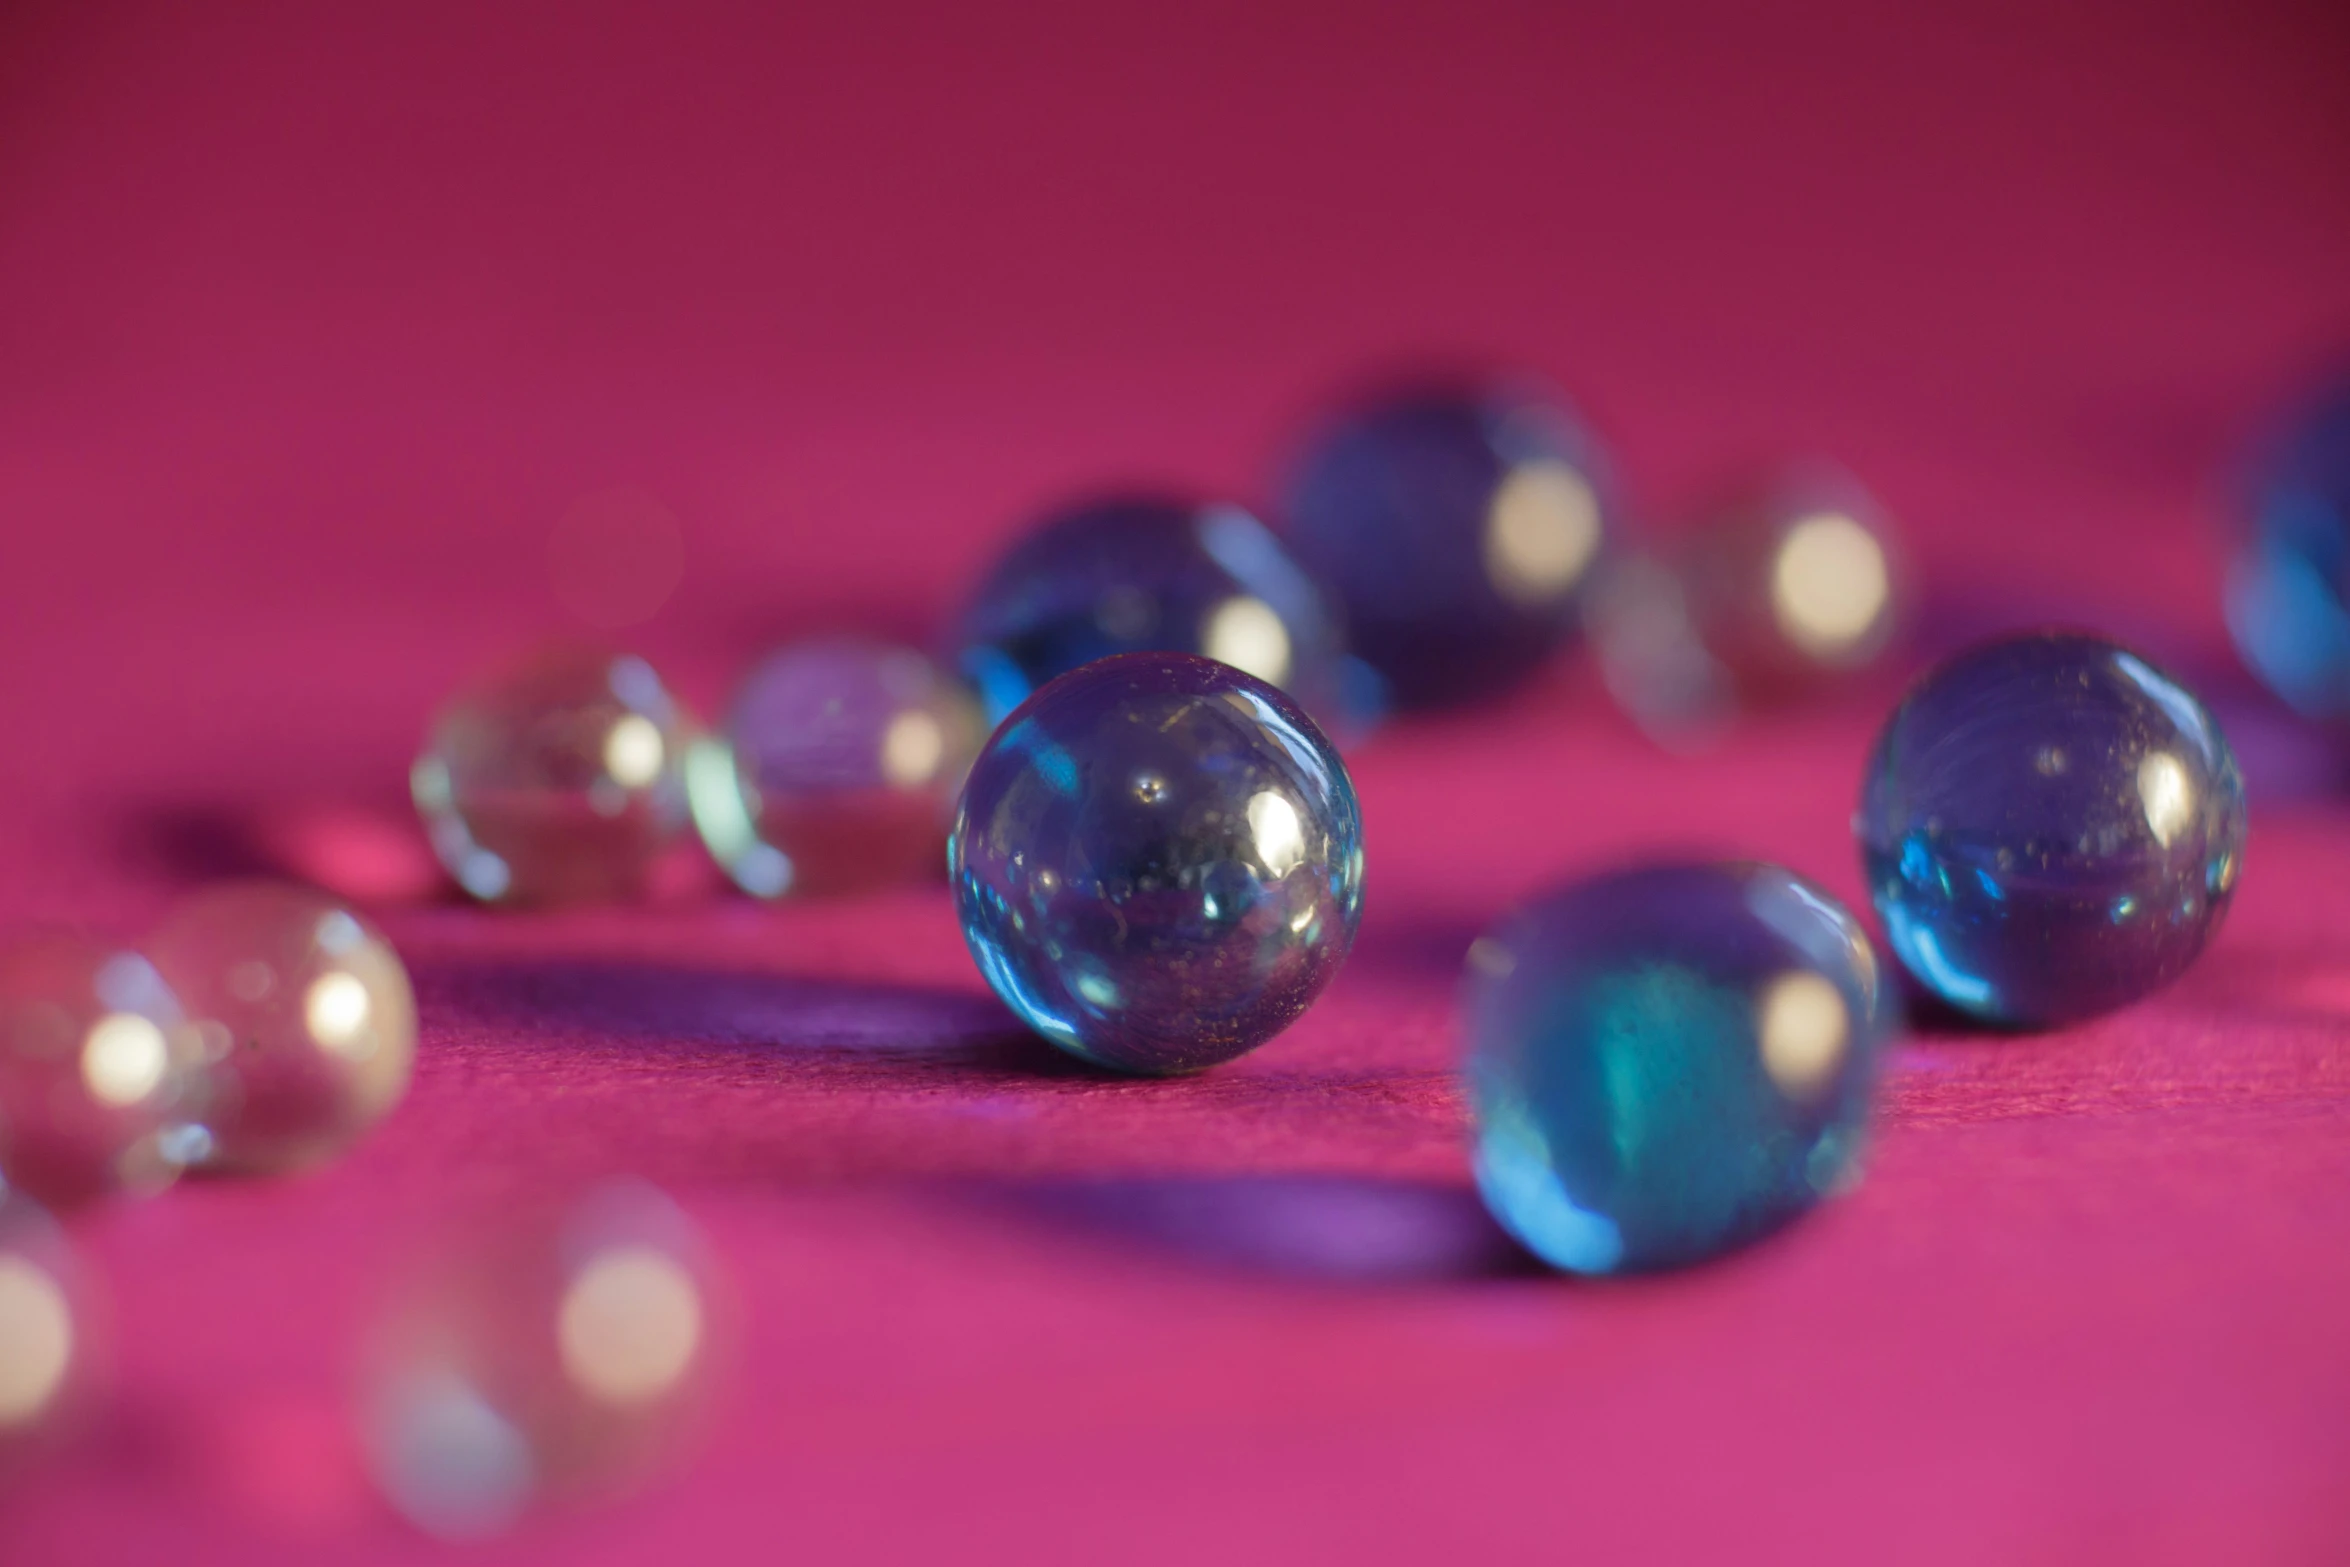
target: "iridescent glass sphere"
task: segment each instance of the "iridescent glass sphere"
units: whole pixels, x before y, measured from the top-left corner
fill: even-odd
[[[2249,527],[2229,571],[2226,598],[2227,618],[2237,646],[2256,673],[2291,706],[2314,717],[2350,718],[2350,376],[2310,402],[2275,442],[2252,486]]]
[[[1000,726],[971,769],[950,848],[950,872],[965,937],[988,983],[1028,1024],[1065,1051],[1102,1066],[1140,1073],[1183,1073],[1233,1058],[1265,1042],[1299,1016],[1342,966],[1359,921],[1363,865],[1360,815],[1352,785],[1334,749],[1297,705],[1274,688],[1229,666],[1185,654],[1129,654],[1089,664],[1046,685]]]
[[[443,708],[411,773],[412,792],[440,860],[465,890],[485,902],[544,904],[627,900],[645,893],[665,852],[678,843],[689,818],[682,763],[694,726],[649,664],[633,655],[559,645],[496,671]]]
[[[910,649],[852,638],[801,643],[773,653],[751,670],[736,694],[723,734],[696,743],[686,763],[693,813],[706,847],[737,885],[756,896],[836,892],[937,877],[957,789],[981,738],[979,713],[968,694],[925,656]]]
[[[272,1172],[314,1165],[338,1154],[389,1113],[403,1096],[413,1069],[417,1026],[413,994],[402,963],[382,933],[345,903],[291,884],[252,882],[217,885],[183,901],[148,942],[147,950],[182,1002],[202,1047],[206,1068],[201,1123],[211,1138],[204,1162],[223,1169]]]
[[[1310,445],[1288,488],[1287,535],[1299,561],[1336,597],[1353,651],[1375,669],[1399,707],[1445,706],[1496,692],[1531,674],[1575,627],[1584,588],[1611,529],[1611,484],[1596,441],[1556,399],[1523,386],[1415,387],[1395,391],[1347,411]]]
[[[97,1368],[87,1278],[62,1229],[21,1193],[0,1191],[0,1482],[9,1478],[19,1463],[62,1434],[92,1390]]]
[[[1898,958],[1919,983],[1954,1007],[1986,1020],[2017,1026],[2050,1025],[2095,1015],[2136,1000],[2183,973],[2219,927],[2240,870],[2246,834],[2245,800],[2236,762],[2208,711],[2187,689],[2124,648],[2093,634],[2047,631],[1995,641],[1957,655],[1920,680],[1890,718],[1869,761],[1856,827],[1872,897]]]
[[[1580,880],[1542,898],[1472,945],[1465,1001],[1477,1179],[1488,1206],[1504,1226],[1552,1266],[1586,1275],[1680,1267],[1724,1253],[1779,1228],[1852,1179],[1888,1018],[1874,952],[1858,922],[1831,897],[1788,871],[1762,864],[1661,864]]]
[[[187,1123],[196,1101],[196,1045],[177,998],[146,957],[112,944],[60,936],[39,938],[0,951],[0,1169],[9,1185],[54,1208],[82,1203],[117,1191],[148,1192],[169,1184],[192,1151]]]
[[[997,722],[1045,682],[1095,659],[1137,650],[1183,652],[1216,659],[1280,688],[1325,722],[1358,719],[1356,693],[1347,689],[1340,634],[1320,591],[1262,522],[1235,504],[1133,494],[1092,500],[1051,514],[1018,542],[985,576],[959,619],[957,660]]]

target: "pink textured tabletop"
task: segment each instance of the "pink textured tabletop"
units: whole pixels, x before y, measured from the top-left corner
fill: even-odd
[[[282,1183],[199,1182],[74,1223],[111,1300],[113,1403],[86,1438],[0,1497],[0,1562],[396,1561],[435,1551],[369,1493],[345,1421],[356,1338],[402,1258],[468,1215],[617,1170],[658,1181],[712,1236],[737,1296],[739,1350],[700,1450],[644,1493],[474,1549],[482,1561],[1316,1561],[2344,1562],[2350,1540],[2350,816],[2323,751],[2242,692],[2218,623],[2218,473],[2259,414],[2350,335],[2350,21],[2338,6],[1624,7],[835,7],[409,4],[11,5],[0,17],[0,914],[136,935],[190,884],[338,852],[410,962],[424,1010],[414,1092],[380,1132],[330,1170]],[[405,767],[433,703],[486,657],[567,623],[543,563],[548,528],[579,496],[624,486],[658,497],[685,528],[684,582],[634,639],[706,711],[752,652],[799,629],[862,624],[920,636],[1033,506],[1101,478],[1166,475],[1257,497],[1300,419],[1362,365],[1431,351],[1537,365],[1587,400],[1652,510],[1752,452],[1826,451],[1863,474],[1910,529],[1941,635],[2061,613],[2140,641],[2215,697],[2255,788],[2249,866],[2225,934],[2185,982],[2125,1014],[2041,1038],[1925,1033],[1893,1055],[1865,1184],[1786,1236],[1711,1270],[1605,1286],[1542,1277],[1485,1220],[1468,1182],[1451,1001],[1459,953],[1484,921],[1559,874],[1663,845],[1773,857],[1859,898],[1848,824],[1864,748],[1897,677],[1676,758],[1637,738],[1576,659],[1500,708],[1388,729],[1356,757],[1371,867],[1361,944],[1325,1002],[1261,1053],[1183,1082],[1116,1081],[1056,1062],[985,993],[939,888],[772,909],[705,890],[652,910],[505,916],[406,887]]]

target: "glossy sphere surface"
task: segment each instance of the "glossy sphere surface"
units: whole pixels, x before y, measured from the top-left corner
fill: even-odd
[[[758,897],[842,891],[937,877],[957,789],[980,740],[980,719],[972,700],[927,658],[911,649],[853,640],[826,640],[780,649],[751,670],[737,693],[723,735],[697,743],[686,764],[694,815],[706,846],[737,885]]]
[[[2087,1017],[2135,1001],[2184,971],[2219,926],[2241,867],[2247,825],[2238,767],[2212,719],[2194,695],[2129,651],[2094,635],[2054,632],[2007,638],[1958,655],[1924,678],[1891,716],[1869,764],[1857,826],[1869,888],[1896,953],[1915,979],[1951,1005],[1987,1020],[2031,1027]]]
[[[144,1192],[169,1184],[185,1155],[182,1127],[194,1101],[195,1046],[178,1001],[147,958],[116,946],[69,937],[36,939],[0,952],[0,1168],[9,1184],[52,1208],[81,1203],[118,1191]]]
[[[1874,952],[1856,920],[1831,898],[1789,872],[1767,865],[1660,865],[1579,881],[1538,901],[1472,946],[1466,1004],[1478,1184],[1495,1216],[1534,1252],[1561,1270],[1600,1275],[1687,1265],[1725,1252],[1780,1227],[1847,1181],[1864,1134],[1886,1014]]]
[[[1609,483],[1594,441],[1559,404],[1539,394],[1502,387],[1471,390],[1436,387],[1398,391],[1346,414],[1308,449],[1289,489],[1286,531],[1298,560],[1336,596],[1353,650],[1375,668],[1397,706],[1440,706],[1496,692],[1530,674],[1575,626],[1583,590],[1609,531]]]
[[[951,874],[966,940],[989,983],[1037,1031],[1070,1053],[1104,1066],[1146,1074],[1192,1071],[1243,1054],[1281,1031],[1309,1005],[1343,963],[1359,921],[1363,866],[1360,817],[1352,785],[1334,749],[1297,707],[1273,688],[1225,665],[1184,655],[1132,654],[1092,664],[1050,683],[1006,720],[973,765],[950,849]]]
[[[412,793],[442,863],[468,892],[489,903],[554,903],[626,900],[649,891],[657,864],[687,824],[682,766],[692,726],[650,665],[636,656],[557,646],[492,675],[443,709],[412,772]]]
[[[200,1120],[212,1140],[206,1162],[223,1168],[262,1171],[298,1168],[332,1158],[392,1110],[406,1090],[414,1063],[417,1024],[413,994],[402,962],[379,931],[353,910],[327,895],[283,883],[240,883],[210,888],[182,902],[150,940],[147,950],[188,1013],[206,1064]]]
[[[1322,595],[1269,530],[1238,506],[1138,495],[1093,501],[1053,515],[1020,541],[986,576],[960,619],[958,659],[996,722],[1047,681],[1098,658],[1136,651],[1184,652],[1217,659],[1285,691],[1327,723],[1347,709],[1339,635]]]
[[[2245,661],[2285,700],[2306,714],[2332,718],[2350,717],[2350,378],[2345,378],[2311,403],[2282,435],[2253,488],[2250,529],[2231,567],[2227,591],[2228,621]]]

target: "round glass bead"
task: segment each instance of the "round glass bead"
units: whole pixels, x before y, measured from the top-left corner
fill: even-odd
[[[69,1427],[97,1378],[87,1277],[61,1228],[21,1193],[0,1192],[0,1480]]]
[[[147,950],[189,1015],[206,1063],[200,1120],[211,1141],[204,1162],[220,1168],[268,1172],[306,1167],[335,1156],[391,1111],[407,1089],[417,1044],[414,997],[404,967],[384,936],[352,909],[326,895],[281,883],[232,883],[210,888],[180,903],[150,940]]]
[[[2350,377],[2311,401],[2275,443],[2251,490],[2249,528],[2230,567],[2226,593],[2227,619],[2244,659],[2279,696],[2306,715],[2331,718],[2350,717]]]
[[[979,693],[991,722],[999,721],[1045,682],[1095,659],[1138,650],[1184,652],[1215,659],[1280,688],[1327,723],[1367,719],[1348,682],[1338,630],[1320,591],[1257,518],[1237,506],[1139,494],[1086,502],[1047,516],[988,572],[960,617],[958,663]]]
[[[411,773],[412,793],[439,858],[462,887],[484,902],[540,904],[628,900],[648,892],[661,857],[680,839],[688,814],[682,767],[693,725],[650,665],[636,656],[576,647],[554,647],[493,673],[442,710]]]
[[[1334,749],[1298,707],[1274,688],[1227,665],[1180,654],[1129,654],[1089,664],[1046,685],[1000,726],[973,766],[950,847],[950,870],[965,938],[988,983],[1027,1023],[1065,1051],[1100,1065],[1138,1073],[1183,1073],[1233,1058],[1265,1042],[1300,1015],[1340,968],[1358,927],[1363,867],[1360,815],[1352,785]]]
[[[1574,628],[1584,587],[1610,530],[1610,484],[1597,443],[1554,398],[1520,387],[1429,387],[1397,390],[1347,412],[1310,445],[1288,488],[1287,535],[1300,562],[1336,597],[1353,651],[1373,666],[1397,706],[1424,707],[1458,703],[1498,691],[1529,675]]]
[[[980,739],[980,719],[972,700],[928,658],[911,649],[842,638],[805,643],[774,652],[747,675],[734,700],[723,735],[696,742],[685,765],[695,821],[714,859],[742,889],[760,897],[844,891],[936,877],[957,790]]]
[[[1682,1266],[1721,1254],[1776,1229],[1849,1181],[1863,1136],[1887,1015],[1872,947],[1855,918],[1821,890],[1775,866],[1670,864],[1629,870],[1574,883],[1539,900],[1472,945],[1466,1001],[1477,1182],[1496,1218],[1547,1263],[1580,1274],[1609,1274]]]
[[[147,958],[112,945],[64,936],[36,939],[0,952],[0,1166],[8,1185],[53,1208],[79,1204],[118,1191],[147,1192],[169,1184],[191,1152],[186,1122],[195,1098],[196,1047],[178,1000]]]
[[[2240,871],[2246,832],[2245,800],[2236,762],[2209,713],[2189,691],[2129,651],[2093,634],[2047,632],[2002,639],[1959,654],[1924,677],[1896,709],[1875,746],[1855,823],[1869,886],[1895,952],[1915,980],[1958,1010],[1998,1023],[2035,1027],[2088,1017],[2137,1000],[2183,972],[2218,928]]]

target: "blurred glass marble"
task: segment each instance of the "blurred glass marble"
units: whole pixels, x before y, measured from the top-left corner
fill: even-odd
[[[1544,896],[1471,946],[1465,1001],[1477,1182],[1496,1218],[1544,1261],[1572,1273],[1609,1274],[1683,1266],[1724,1253],[1777,1229],[1853,1179],[1889,1015],[1872,946],[1857,920],[1831,897],[1790,872],[1764,864],[1663,864],[1584,879]]]
[[[1054,1045],[1095,1064],[1138,1073],[1183,1073],[1230,1059],[1262,1044],[1301,1015],[1343,964],[1359,922],[1363,868],[1361,821],[1352,784],[1333,747],[1288,697],[1230,666],[1182,654],[1131,654],[1089,664],[1045,686],[998,729],[971,770],[950,850],[950,870],[965,937],[982,972],[1005,1002]]]
[[[2137,1000],[2185,971],[2219,927],[2241,869],[2246,833],[2245,797],[2234,757],[2208,712],[2192,693],[2130,651],[2090,633],[2046,632],[2000,639],[1957,655],[1920,680],[1892,715],[1873,750],[1855,823],[1868,883],[1896,954],[1918,983],[1958,1010],[2015,1026],[2050,1025],[2095,1015]]]
[[[202,1151],[203,1135],[188,1124],[197,1104],[198,1045],[178,1000],[147,958],[122,947],[69,935],[33,939],[0,951],[0,1169],[9,1185],[52,1207],[73,1206],[116,1192],[144,1194],[168,1185],[189,1158]]]
[[[685,764],[694,818],[712,857],[741,889],[761,897],[855,890],[937,877],[957,791],[981,738],[981,719],[971,698],[924,655],[906,648],[852,639],[830,639],[783,648],[756,665],[739,687],[722,733],[696,742]]]
[[[1479,386],[1424,385],[1397,388],[1345,410],[1310,442],[1287,487],[1286,535],[1298,559],[1335,597],[1354,651],[1374,669],[1397,707],[1444,707],[1495,693],[1527,677],[1575,630],[1585,588],[1614,528],[1611,471],[1595,439],[1555,397],[1530,386],[1498,383]]]
[[[1595,584],[1587,618],[1606,684],[1621,706],[1649,733],[1667,743],[1703,743],[1744,712],[1784,704],[1875,664],[1895,638],[1904,600],[1900,558],[1883,511],[1855,479],[1828,465],[1804,464],[1775,469],[1701,505],[1669,545],[1612,561]]]
[[[61,1228],[21,1193],[0,1191],[0,1481],[12,1476],[22,1464],[66,1434],[91,1399],[99,1377],[91,1279]]]
[[[2276,437],[2254,477],[2248,500],[2249,524],[2230,565],[2225,594],[2227,620],[2238,648],[2252,670],[2291,707],[2312,718],[2350,718],[2350,374],[2309,401]]]
[[[333,1158],[392,1110],[406,1091],[413,1067],[417,1027],[413,993],[402,962],[382,934],[350,907],[324,894],[284,883],[244,882],[211,887],[179,903],[146,947],[185,1009],[205,1060],[200,1122],[210,1138],[205,1163],[223,1169],[270,1172],[306,1167]]]
[[[486,903],[549,904],[630,900],[650,891],[659,862],[680,839],[689,818],[682,763],[695,726],[650,665],[638,656],[557,645],[499,669],[461,694],[439,713],[411,774],[411,791],[438,857],[465,890]]]
[[[680,1458],[720,1380],[725,1310],[714,1259],[698,1228],[664,1194],[638,1181],[613,1181],[551,1207],[530,1206],[447,1244],[417,1267],[388,1301],[366,1350],[358,1414],[361,1442],[377,1485],[396,1510],[428,1534],[452,1540],[493,1536],[542,1511],[572,1508],[631,1491]]]
[[[1185,652],[1215,659],[1285,690],[1321,722],[1356,730],[1374,721],[1378,702],[1361,669],[1345,659],[1341,634],[1322,594],[1263,523],[1239,506],[1136,494],[1092,500],[1051,514],[1021,540],[984,577],[957,624],[958,663],[981,697],[990,721],[996,723],[1046,681],[1103,656],[1138,651]]]

